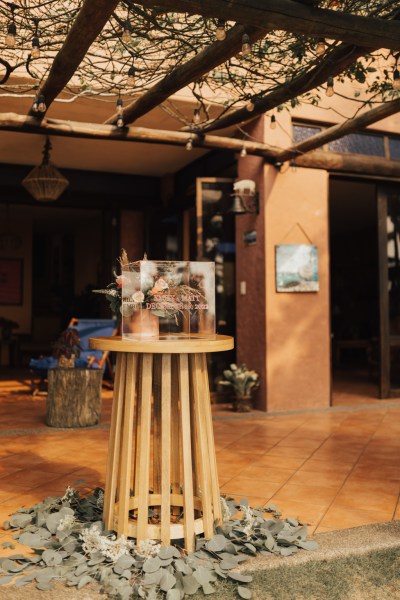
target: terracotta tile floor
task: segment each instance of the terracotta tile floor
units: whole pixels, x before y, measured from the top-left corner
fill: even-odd
[[[324,411],[276,415],[254,412],[248,415],[238,415],[218,405],[214,411],[214,426],[221,491],[236,498],[247,497],[253,506],[272,503],[278,506],[285,516],[297,517],[310,525],[310,530],[321,532],[400,518],[400,399],[387,402],[378,401],[362,387],[358,396],[355,389],[339,391],[335,408]],[[111,391],[104,391],[102,420],[99,428],[74,430],[55,430],[45,426],[45,396],[32,397],[28,390],[28,382],[22,377],[0,381],[0,523],[19,507],[31,505],[49,495],[63,494],[66,486],[82,479],[88,488],[103,484],[111,404]],[[8,533],[0,528],[0,543],[7,539]]]

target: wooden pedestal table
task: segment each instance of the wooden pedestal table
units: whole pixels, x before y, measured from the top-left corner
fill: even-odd
[[[103,516],[106,528],[136,539],[137,543],[145,539],[161,540],[162,545],[169,545],[171,540],[184,539],[187,551],[194,551],[195,534],[204,533],[206,538],[212,538],[214,522],[221,520],[220,496],[213,433],[206,358],[206,353],[230,350],[234,346],[232,337],[219,335],[212,340],[192,339],[127,341],[117,337],[90,339],[90,348],[117,352],[117,360],[106,479]]]

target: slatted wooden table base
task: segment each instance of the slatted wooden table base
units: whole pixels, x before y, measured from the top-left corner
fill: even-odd
[[[111,422],[103,517],[107,528],[140,541],[146,539],[161,540],[163,545],[169,545],[172,540],[185,539],[185,549],[192,552],[196,534],[204,533],[206,538],[212,537],[214,522],[221,520],[220,497],[214,443],[206,358],[206,353],[233,349],[233,338],[226,336],[216,336],[215,340],[195,340],[123,341],[119,338],[92,338],[91,348],[114,350],[118,351]]]

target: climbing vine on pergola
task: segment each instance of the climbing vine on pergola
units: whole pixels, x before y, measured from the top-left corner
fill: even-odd
[[[400,48],[400,9],[395,2],[384,0],[322,0],[218,0],[144,0],[139,4],[126,0],[43,0],[33,4],[21,0],[15,3],[0,1],[0,14],[4,35],[0,38],[1,94],[28,94],[43,98],[42,111],[29,113],[40,124],[49,106],[61,92],[70,96],[115,97],[129,97],[119,115],[125,128],[155,107],[168,101],[169,109],[181,123],[183,130],[199,136],[213,130],[242,123],[259,114],[304,102],[318,104],[323,93],[331,92],[336,80],[355,80],[358,84],[356,93],[359,106],[386,103],[388,114],[396,112],[399,93],[397,62]],[[190,88],[196,102],[196,110],[190,118],[180,113],[171,100],[171,96],[184,87]],[[117,124],[118,116],[116,112],[106,122],[110,125]],[[382,111],[375,114],[382,119]]]

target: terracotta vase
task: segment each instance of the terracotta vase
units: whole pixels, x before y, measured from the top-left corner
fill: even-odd
[[[58,359],[58,368],[74,368],[75,355],[73,353],[69,359],[66,355],[61,355]]]
[[[233,411],[236,412],[249,412],[253,409],[253,405],[252,398],[249,394],[248,396],[236,396],[233,402]]]
[[[147,339],[148,338],[159,338],[159,317],[146,308],[133,314],[129,323],[129,333],[134,337]]]

